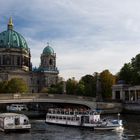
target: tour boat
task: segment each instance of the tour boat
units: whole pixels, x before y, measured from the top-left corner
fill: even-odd
[[[83,112],[79,112],[75,110],[69,109],[49,109],[46,115],[46,123],[56,124],[70,126],[86,127],[95,129],[96,130],[107,130],[122,129],[123,125],[121,120],[119,118],[115,120],[113,119],[101,119],[100,117],[100,113],[94,110],[85,111]]]
[[[24,104],[12,104],[7,106],[7,111],[11,112],[22,111],[28,111],[28,109],[26,105]]]
[[[29,131],[31,128],[31,123],[30,125],[29,120],[27,116],[23,114],[11,113],[1,113],[0,116],[0,130],[5,132],[14,131],[20,130],[25,131]]]

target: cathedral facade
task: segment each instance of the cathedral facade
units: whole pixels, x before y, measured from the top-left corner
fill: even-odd
[[[59,71],[57,70],[56,63],[56,55],[52,47],[49,46],[49,44],[44,48],[40,57],[40,66],[37,68],[32,69],[31,57],[31,53],[27,43],[23,36],[17,32],[13,29],[13,25],[12,18],[10,18],[7,26],[7,30],[0,33],[0,81],[3,81],[10,80],[13,78],[22,78],[27,84],[29,88],[29,92],[35,93],[40,92],[45,88],[49,87],[52,85],[56,84],[58,80],[58,75]]]

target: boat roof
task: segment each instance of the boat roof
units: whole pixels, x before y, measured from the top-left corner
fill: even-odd
[[[8,117],[20,116],[22,116],[20,115],[25,116],[24,114],[12,113],[1,113],[0,116],[1,117],[3,118]]]

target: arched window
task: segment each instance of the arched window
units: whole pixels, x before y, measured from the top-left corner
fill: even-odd
[[[53,60],[51,58],[49,61],[50,66],[51,65],[53,65]]]
[[[21,57],[17,56],[17,65],[20,65],[20,58]]]

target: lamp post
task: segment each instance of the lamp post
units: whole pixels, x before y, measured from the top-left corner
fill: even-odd
[[[102,101],[101,88],[101,81],[100,76],[97,72],[96,74],[97,78],[96,83],[96,101]]]
[[[120,119],[120,113],[118,113],[118,122]]]

